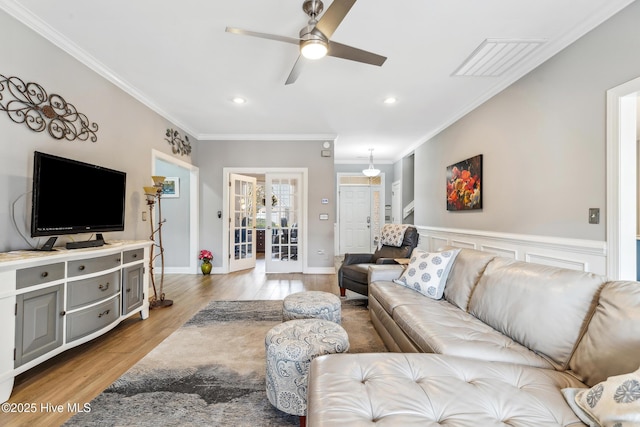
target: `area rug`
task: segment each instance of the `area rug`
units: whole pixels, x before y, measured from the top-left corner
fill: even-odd
[[[141,426],[299,426],[299,418],[276,410],[268,401],[265,390],[265,359],[264,338],[268,330],[282,321],[282,301],[214,301],[202,310],[148,354],[91,402],[91,412],[78,413],[64,425],[70,427]],[[385,352],[385,347],[370,321],[365,299],[342,300],[342,325],[350,336],[350,352]]]

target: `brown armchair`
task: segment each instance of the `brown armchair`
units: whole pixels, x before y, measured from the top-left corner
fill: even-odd
[[[413,250],[418,245],[419,235],[417,229],[410,225],[405,231],[404,237],[400,247],[384,245],[372,254],[357,253],[353,254],[348,253],[346,254],[342,265],[338,271],[338,281],[341,296],[345,296],[347,289],[363,295],[368,295],[368,267],[372,264],[395,264],[394,258],[409,258]]]

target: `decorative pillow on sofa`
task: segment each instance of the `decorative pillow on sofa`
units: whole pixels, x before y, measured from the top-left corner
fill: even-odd
[[[379,243],[379,247],[386,246],[401,247],[403,242],[406,229],[410,226],[402,224],[385,224],[382,229]]]
[[[437,299],[442,298],[447,278],[454,260],[461,249],[456,249],[433,253],[422,251],[414,248],[409,264],[399,279],[395,279],[394,282],[417,291],[430,298]]]
[[[640,425],[640,369],[632,373],[610,377],[605,381],[597,384],[589,389],[563,389],[562,391],[569,404],[576,414],[582,421],[591,426],[603,426],[620,427]]]

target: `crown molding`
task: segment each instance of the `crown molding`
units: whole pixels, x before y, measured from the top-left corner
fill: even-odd
[[[319,141],[333,141],[337,138],[337,134],[200,134],[196,136],[198,141]]]

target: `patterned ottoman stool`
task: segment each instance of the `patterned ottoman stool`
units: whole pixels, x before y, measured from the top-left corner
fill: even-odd
[[[283,321],[298,319],[307,319],[312,318],[329,320],[341,324],[341,302],[339,297],[331,293],[318,291],[306,291],[292,294],[284,298],[283,303]]]
[[[269,401],[274,407],[288,414],[300,416],[300,425],[304,426],[306,422],[307,396],[307,378],[311,360],[320,355],[342,353],[347,352],[349,348],[349,342],[347,333],[341,326],[332,321],[317,319],[298,319],[285,322],[274,327],[267,334],[265,339],[266,361],[266,390]]]

